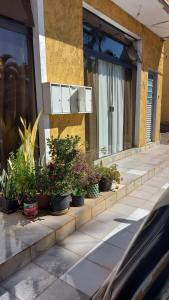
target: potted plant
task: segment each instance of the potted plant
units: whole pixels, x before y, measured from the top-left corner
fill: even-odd
[[[35,171],[36,190],[36,197],[38,204],[38,208],[41,209],[48,209],[49,207],[49,197],[48,193],[49,179],[47,169],[46,167],[41,165],[42,164],[36,164]]]
[[[35,121],[34,126],[33,124],[32,130],[30,123],[27,127],[26,121],[20,117],[22,128],[23,129],[19,128],[19,133],[21,141],[21,145],[17,150],[15,154],[13,152],[10,156],[9,161],[10,168],[15,179],[15,191],[19,202],[23,207],[23,213],[28,217],[35,217],[38,213],[38,209],[36,195],[35,167],[35,160],[34,155],[35,149],[36,137],[38,126],[39,121],[41,114],[40,113]]]
[[[6,213],[10,213],[15,212],[18,208],[18,202],[15,197],[15,186],[14,179],[12,176],[12,174],[8,174],[4,169],[0,177],[0,191],[1,203],[2,211]]]
[[[84,205],[84,198],[86,193],[86,189],[85,188],[87,183],[88,177],[88,172],[89,166],[85,158],[82,154],[78,154],[74,163],[73,170],[73,176],[74,180],[73,184],[72,203],[73,206],[80,206]]]
[[[70,205],[71,200],[72,186],[72,178],[70,172],[70,170],[67,165],[52,163],[48,165],[49,183],[50,205],[52,214],[57,215],[65,214],[68,210]]]
[[[88,198],[97,198],[99,194],[99,184],[100,176],[98,172],[97,173],[97,169],[91,166],[90,167],[88,170],[88,179],[87,190],[87,194]]]
[[[48,139],[49,153],[51,158],[51,162],[48,167],[49,178],[50,202],[52,214],[58,215],[66,213],[68,211],[70,204],[74,178],[73,173],[73,169],[74,161],[79,151],[77,148],[80,140],[79,136],[72,137],[74,136],[67,136],[61,139],[59,138],[53,139],[55,138]]]
[[[99,188],[100,192],[110,191],[112,187],[113,182],[120,183],[120,174],[118,170],[117,169],[116,165],[113,165],[113,166],[109,168],[110,167],[99,167],[98,166],[97,171],[100,175]]]

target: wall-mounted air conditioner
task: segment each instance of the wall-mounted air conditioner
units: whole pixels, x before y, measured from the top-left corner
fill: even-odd
[[[92,89],[91,87],[81,86],[69,85],[53,83],[47,82],[48,83],[43,83],[43,96],[44,112],[47,114],[61,114],[82,113],[92,113]]]

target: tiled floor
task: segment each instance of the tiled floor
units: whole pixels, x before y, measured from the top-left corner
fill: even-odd
[[[41,300],[72,300],[81,299],[87,300],[102,284],[119,261],[127,248],[131,240],[147,215],[166,188],[169,181],[169,167],[166,168],[127,196],[118,201],[112,208],[99,215],[85,225],[79,227],[77,231],[63,240],[63,241],[46,251],[31,263],[4,281],[0,285],[0,300],[12,300],[16,299],[23,300],[32,300],[36,299]],[[26,236],[28,232],[27,240],[25,241],[24,233],[20,228],[16,229],[16,233],[22,242],[14,243],[12,239],[9,242],[13,251],[17,251],[18,246],[24,248],[24,243],[32,243],[32,239],[36,236],[36,231],[33,224],[29,228],[25,233]],[[147,155],[147,165],[155,163],[152,156]],[[125,164],[126,172],[131,165],[132,156]],[[141,170],[141,163],[135,161],[136,170]],[[51,227],[57,227],[57,222],[55,223],[51,218]],[[131,173],[130,171],[129,176],[137,176],[137,172]],[[8,227],[8,234],[10,237],[10,231]],[[140,161],[143,156],[140,154]]]

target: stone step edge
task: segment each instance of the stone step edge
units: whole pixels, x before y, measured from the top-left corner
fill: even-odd
[[[20,252],[9,258],[4,262],[0,266],[0,281],[7,279],[11,275],[32,261],[41,254],[45,251],[65,238],[71,234],[83,225],[91,220],[98,215],[109,209],[113,207],[116,202],[126,196],[140,186],[160,172],[164,168],[169,165],[169,161],[161,163],[145,173],[144,175],[138,176],[138,178],[133,180],[129,183],[125,185],[121,185],[117,191],[112,191],[101,193],[98,198],[92,199],[85,199],[85,205],[77,208],[71,207],[68,213],[72,218],[71,220],[52,232],[39,240],[38,242],[29,246],[25,249]]]

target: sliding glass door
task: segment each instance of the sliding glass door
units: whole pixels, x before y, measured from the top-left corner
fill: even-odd
[[[135,107],[133,99],[133,70],[124,68],[123,66],[117,65],[100,59],[88,58],[85,62],[85,84],[93,87],[93,113],[86,116],[86,137],[87,151],[90,155],[92,159],[100,158],[106,156],[111,155],[130,148],[133,146],[134,126],[134,121]]]
[[[133,45],[134,40],[128,36],[88,11],[84,10],[84,50],[85,72],[85,85],[92,86],[93,90],[93,113],[85,116],[86,124],[85,123],[86,137],[86,149],[92,160],[117,153],[133,146],[135,123],[135,95],[136,65],[138,58],[137,52]]]
[[[124,67],[99,60],[98,63],[98,81],[99,91],[98,95],[99,101],[98,110],[99,114],[98,119],[99,127],[98,125],[99,137],[99,157],[112,154],[119,152],[123,150],[123,131],[124,109],[124,88],[125,72]]]

